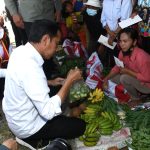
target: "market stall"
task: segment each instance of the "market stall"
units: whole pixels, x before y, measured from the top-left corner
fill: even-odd
[[[77,103],[86,105],[79,116],[77,116],[81,118],[87,123],[85,133],[80,137],[72,141],[72,145],[73,149],[80,150],[106,150],[109,148],[114,146],[120,149],[124,147],[129,147],[135,150],[149,150],[150,140],[150,126],[149,128],[150,120],[150,103],[146,103],[142,105],[135,107],[133,111],[130,107],[125,104],[118,103],[117,98],[112,97],[106,92],[101,90],[101,79],[103,78],[105,70],[104,70],[100,61],[95,53],[91,55],[88,60],[84,59],[80,57],[76,58],[75,56],[69,57],[68,58],[67,54],[62,51],[58,53],[56,57],[58,62],[61,67],[60,71],[64,76],[71,68],[77,67],[83,70],[84,74],[84,80],[78,82],[74,84],[70,90],[69,97],[70,104]]]

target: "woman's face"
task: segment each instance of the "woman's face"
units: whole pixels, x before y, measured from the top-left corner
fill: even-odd
[[[129,35],[126,33],[122,33],[120,36],[119,44],[123,52],[125,52],[129,50],[134,44],[133,38],[132,40]]]

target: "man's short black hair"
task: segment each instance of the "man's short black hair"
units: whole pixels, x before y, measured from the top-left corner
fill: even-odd
[[[57,37],[57,32],[60,30],[57,24],[58,23],[53,22],[49,20],[37,20],[39,21],[35,21],[32,25],[29,36],[28,41],[31,42],[35,43],[39,43],[44,35],[48,34],[50,37],[51,38],[55,37],[56,35]]]

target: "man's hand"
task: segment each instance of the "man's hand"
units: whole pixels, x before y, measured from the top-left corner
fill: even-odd
[[[5,141],[1,144],[7,147],[8,149],[13,150],[17,150],[18,148],[17,142],[16,141],[12,139],[9,139]]]
[[[48,80],[48,85],[53,86],[63,85],[65,81],[65,79],[63,78],[57,77],[59,78],[56,78],[52,80]]]
[[[14,22],[16,26],[23,29],[24,28],[24,24],[22,16],[21,16],[18,14],[12,16]]]
[[[82,71],[80,69],[76,68],[77,69],[71,69],[68,74],[67,77],[66,82],[69,81],[73,83],[74,82],[78,80],[83,79],[82,75]]]
[[[61,99],[62,103],[64,101],[69,91],[72,84],[76,81],[82,79],[82,71],[80,69],[76,68],[75,69],[71,69],[68,74],[64,84],[63,85],[57,94]]]

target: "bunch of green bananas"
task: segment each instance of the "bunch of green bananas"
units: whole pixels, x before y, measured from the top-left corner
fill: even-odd
[[[101,135],[111,135],[113,132],[112,126],[112,122],[108,119],[106,118],[101,118],[103,119],[99,120],[99,126],[100,130],[99,128]]]
[[[111,135],[115,129],[115,131],[116,131],[122,128],[122,124],[120,122],[119,118],[116,114],[112,112],[102,111],[103,109],[101,105],[98,104],[100,103],[95,103],[93,104],[88,104],[83,114],[81,114],[80,118],[84,120],[87,123],[86,128],[86,129],[83,136],[79,137],[80,140],[83,141],[84,145],[87,146],[95,146],[97,143],[101,135]]]
[[[100,89],[96,88],[93,92],[90,92],[90,95],[88,99],[89,100],[92,102],[90,103],[94,103],[102,101],[104,97],[104,92]]]
[[[99,105],[93,104],[89,104],[91,105],[88,105],[84,111],[84,114],[81,114],[80,118],[81,116],[81,120],[82,118],[85,122],[89,123],[96,119],[97,119],[97,116],[98,118],[101,114],[101,106]]]
[[[105,111],[100,114],[106,119],[110,121],[112,125],[112,130],[118,131],[119,130],[122,128],[122,124],[120,122],[119,117],[115,114],[111,112],[107,112]]]
[[[89,134],[87,136],[83,136],[83,141],[84,145],[90,147],[91,146],[95,146],[99,140],[100,136],[97,132]]]
[[[101,136],[99,132],[98,133],[99,123],[97,122],[92,122],[94,123],[87,124],[86,129],[84,133],[85,134],[81,136],[80,135],[79,140],[83,141],[84,145],[87,146],[95,146],[99,140],[100,136]]]

